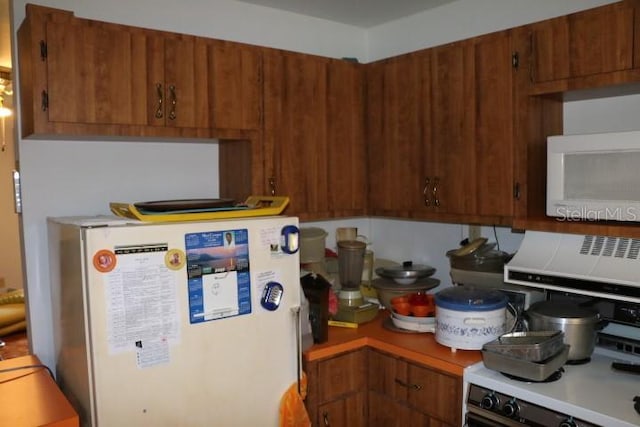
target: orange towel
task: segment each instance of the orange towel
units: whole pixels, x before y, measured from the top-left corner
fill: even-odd
[[[296,383],[292,384],[282,397],[280,405],[280,427],[307,427],[312,426],[303,400],[306,398],[307,388],[307,379],[305,374],[303,371],[300,382],[300,394],[298,391],[298,384]]]

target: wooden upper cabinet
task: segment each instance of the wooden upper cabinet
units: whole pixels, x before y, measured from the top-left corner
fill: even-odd
[[[264,51],[264,119],[265,167],[270,193],[277,195],[287,195],[291,200],[286,214],[311,214],[328,211],[327,145],[326,130],[327,104],[326,100],[327,58],[274,50]]]
[[[95,22],[46,22],[46,43],[43,39],[42,61],[46,61],[47,87],[43,87],[41,93],[42,111],[46,110],[50,121],[76,123],[132,125],[145,125],[147,121],[145,101],[148,90],[146,82],[147,71],[146,38],[143,31],[128,31],[119,26]]]
[[[620,2],[536,23],[531,26],[531,38],[533,58],[532,65],[532,81],[540,82],[584,76],[601,73],[631,69],[634,65],[634,8],[630,2]]]
[[[443,218],[470,222],[509,225],[513,214],[513,190],[514,182],[513,159],[514,51],[510,31],[503,31],[439,47],[432,49],[432,105],[431,168],[430,172],[432,205]]]
[[[257,47],[226,41],[215,40],[209,44],[208,50],[209,88],[209,96],[213,127],[218,128],[243,129],[259,129],[262,124],[262,59],[261,50]]]
[[[429,75],[429,58],[417,53],[392,58],[368,65],[367,74],[367,104],[366,109],[369,170],[369,197],[371,213],[380,215],[391,214],[408,218],[424,207],[424,196],[427,154],[429,147],[429,92],[430,88]]]
[[[514,212],[514,90],[514,51],[511,32],[504,31],[473,39],[474,54],[475,116],[474,146],[476,164],[473,190],[477,195],[475,203],[475,212],[478,216],[493,218],[494,223],[509,222]]]
[[[286,212],[307,219],[362,215],[366,213],[366,152],[364,142],[364,118],[363,113],[364,83],[361,65],[342,60],[270,49],[263,51],[264,93],[264,135],[266,182],[271,193],[290,197],[290,203]]]
[[[175,35],[147,31],[147,37],[148,75],[147,88],[151,96],[147,97],[148,105],[147,114],[149,118],[149,123],[155,125],[188,128],[206,128],[210,127],[208,112],[207,44],[205,40],[191,36]]]
[[[76,136],[142,136],[250,139],[261,126],[262,89],[260,51],[256,47],[206,38],[76,18],[69,12],[27,4],[27,15],[18,32],[18,55],[20,66],[22,121],[23,136],[61,135]]]
[[[328,194],[328,210],[334,215],[361,215],[366,212],[367,204],[367,174],[364,113],[364,76],[363,65],[337,59],[331,59],[327,65],[327,129],[326,136],[327,140]]]
[[[473,185],[477,177],[474,127],[475,115],[474,101],[475,97],[473,44],[465,41],[434,48],[432,52],[432,153],[430,178],[432,202],[439,212],[456,215],[475,213],[477,195],[473,190]]]
[[[509,225],[513,211],[513,70],[512,66],[513,52],[511,32],[504,31],[380,61],[369,65],[367,72],[367,141],[369,148],[369,201],[371,214],[451,221]]]

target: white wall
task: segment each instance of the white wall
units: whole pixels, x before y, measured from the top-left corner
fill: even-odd
[[[447,250],[459,248],[459,243],[469,235],[468,226],[464,225],[379,218],[348,218],[326,221],[306,222],[301,225],[307,227],[320,227],[328,232],[326,246],[331,249],[336,250],[335,231],[337,227],[358,227],[358,233],[366,236],[371,244],[370,248],[374,251],[375,257],[400,263],[404,261],[412,261],[416,264],[425,264],[436,268],[435,278],[439,279],[443,288],[451,285],[449,261],[446,255]],[[481,227],[481,235],[491,242],[497,242],[500,249],[509,253],[513,253],[518,249],[524,235],[520,233],[513,233],[509,228],[501,227]]]
[[[623,96],[609,97],[578,101],[565,102],[564,107],[564,134],[577,134],[622,131],[640,130],[640,95],[629,95]]]

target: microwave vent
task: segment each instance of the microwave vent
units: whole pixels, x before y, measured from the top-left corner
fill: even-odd
[[[640,239],[619,238],[615,237],[593,236],[585,236],[580,249],[580,255],[587,255],[633,259],[638,259],[640,255]]]

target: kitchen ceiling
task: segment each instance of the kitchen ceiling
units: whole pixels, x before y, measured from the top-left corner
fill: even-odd
[[[287,11],[364,28],[368,28],[439,6],[457,0],[238,0],[243,2]]]

